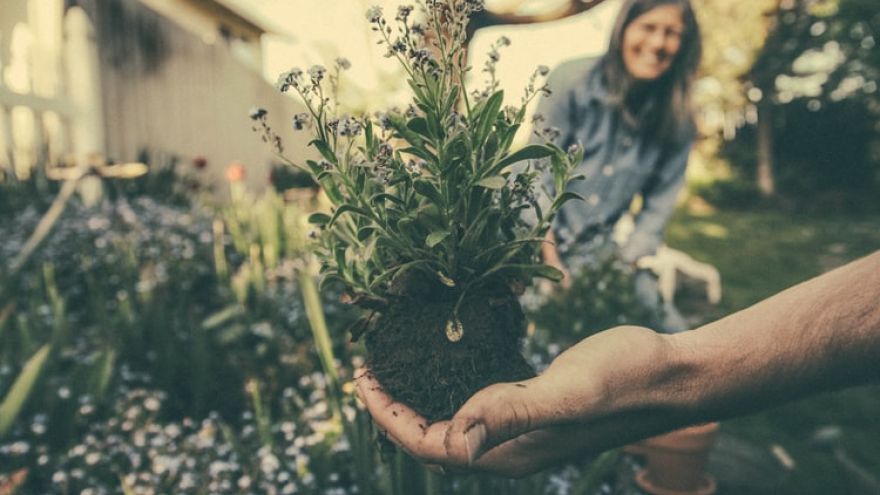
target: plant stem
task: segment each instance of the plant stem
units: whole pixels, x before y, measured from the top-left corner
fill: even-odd
[[[298,270],[298,277],[301,293],[317,350],[323,368],[328,380],[328,394],[334,417],[342,419],[341,397],[342,393],[339,383],[339,378],[336,368],[333,352],[332,343],[326,323],[317,288],[311,273],[310,266]]]

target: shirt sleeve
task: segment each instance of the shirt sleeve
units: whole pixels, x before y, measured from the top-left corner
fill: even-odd
[[[651,185],[643,193],[644,202],[642,211],[637,215],[633,232],[625,246],[621,250],[621,254],[624,260],[633,262],[644,256],[654,254],[662,243],[665,228],[675,208],[677,198],[685,182],[685,172],[690,152],[694,141],[693,137],[688,137],[673,148],[662,160],[659,171]]]

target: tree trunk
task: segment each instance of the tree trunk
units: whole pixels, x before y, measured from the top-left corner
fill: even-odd
[[[766,104],[758,106],[757,141],[758,139],[758,160],[756,177],[758,189],[764,197],[769,197],[775,194],[774,160],[773,141],[773,126],[771,109],[769,105]]]

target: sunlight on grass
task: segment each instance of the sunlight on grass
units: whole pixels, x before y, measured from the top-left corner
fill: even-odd
[[[729,235],[729,230],[723,226],[715,223],[701,222],[695,226],[695,230],[707,237],[718,239],[726,239]]]

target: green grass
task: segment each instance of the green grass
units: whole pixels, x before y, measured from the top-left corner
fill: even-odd
[[[722,276],[723,296],[719,306],[710,306],[686,295],[680,305],[687,314],[697,314],[704,321],[744,308],[777,292],[880,248],[880,214],[862,214],[858,215],[837,211],[808,215],[769,209],[738,211],[716,211],[700,215],[683,207],[675,216],[667,232],[667,244],[717,267]],[[862,387],[816,396],[761,413],[724,422],[723,430],[760,446],[781,445],[795,460],[796,466],[785,481],[785,493],[808,494],[855,493],[831,453],[812,446],[810,439],[818,427],[838,424],[843,430],[842,444],[848,455],[875,477],[880,477],[880,387]]]

